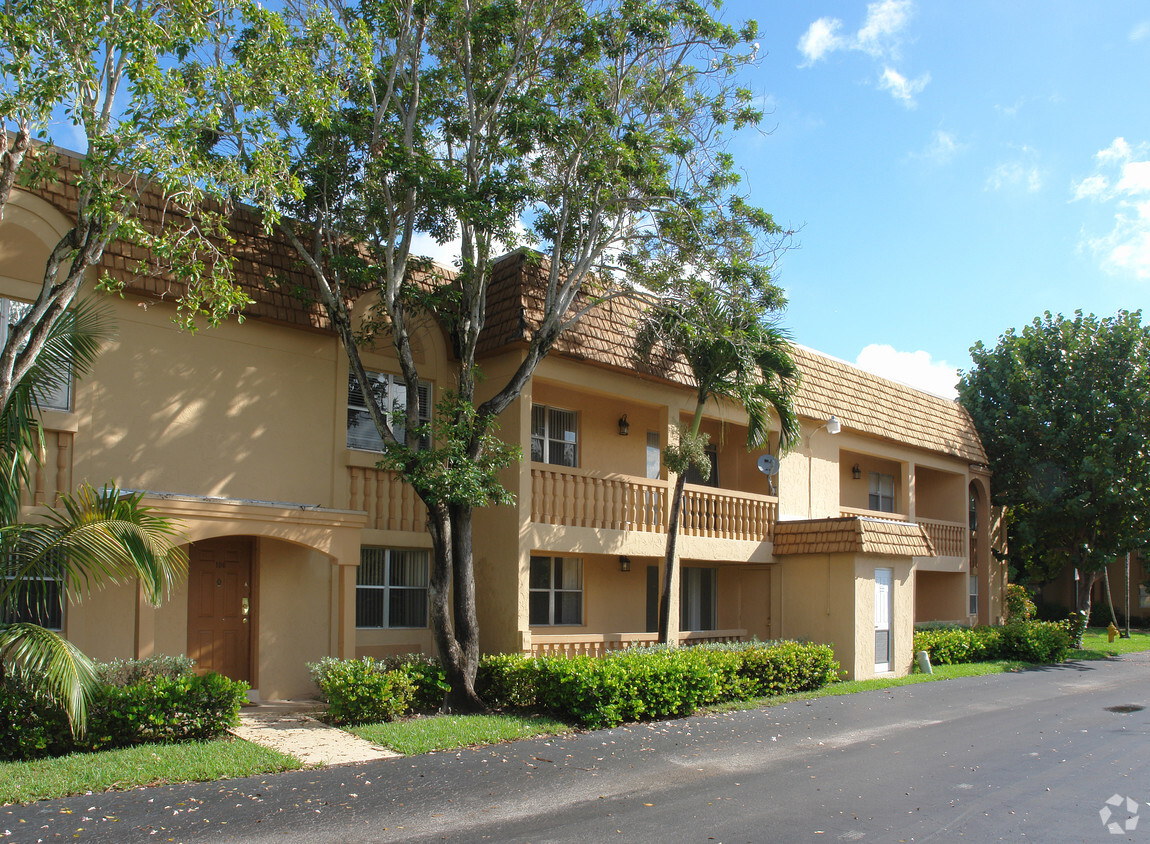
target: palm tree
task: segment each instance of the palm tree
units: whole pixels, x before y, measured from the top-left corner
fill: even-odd
[[[182,538],[171,523],[141,505],[141,494],[124,495],[111,484],[99,490],[84,484],[73,495],[60,494],[56,508],[31,514],[21,503],[29,486],[29,461],[43,459],[43,433],[38,418],[39,400],[70,376],[88,372],[109,329],[105,315],[88,303],[82,303],[60,317],[28,375],[20,381],[7,404],[0,411],[0,668],[0,675],[17,674],[61,703],[76,734],[83,733],[88,699],[95,682],[94,665],[77,647],[43,624],[65,596],[75,600],[106,584],[140,581],[145,597],[156,606],[186,571],[186,554],[179,545]]]
[[[780,297],[755,295],[752,289],[733,290],[699,279],[689,285],[684,296],[663,299],[658,306],[650,309],[637,334],[636,351],[641,360],[662,360],[665,366],[684,360],[695,382],[696,404],[690,427],[680,427],[679,445],[669,446],[664,453],[668,468],[677,474],[668,522],[664,572],[659,607],[659,642],[668,642],[671,593],[676,556],[677,537],[687,472],[694,465],[706,480],[711,470],[705,451],[707,436],[699,433],[704,408],[709,400],[723,398],[743,406],[748,418],[747,448],[761,448],[768,445],[772,410],[780,421],[780,452],[790,446],[799,436],[799,423],[791,402],[798,376],[785,334],[767,318],[780,302]]]

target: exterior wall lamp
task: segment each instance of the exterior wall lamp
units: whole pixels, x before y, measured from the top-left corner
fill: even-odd
[[[631,568],[631,562],[628,556],[619,556],[619,566],[621,572],[629,572]]]
[[[629,436],[629,423],[625,412],[620,418],[618,422],[618,432],[620,436]]]
[[[861,471],[860,466],[857,462],[852,468],[852,478],[856,480],[861,479]]]

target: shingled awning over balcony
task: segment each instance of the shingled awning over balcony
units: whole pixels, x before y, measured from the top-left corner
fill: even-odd
[[[846,553],[902,557],[935,556],[935,551],[930,539],[921,526],[915,523],[893,521],[854,516],[848,517],[777,522],[775,526],[773,552],[776,557],[790,555]]]

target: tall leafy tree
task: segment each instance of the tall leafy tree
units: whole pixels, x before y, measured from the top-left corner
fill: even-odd
[[[76,733],[83,733],[88,698],[96,681],[92,662],[78,649],[43,623],[59,612],[66,597],[78,598],[107,583],[130,583],[138,580],[147,599],[156,606],[186,571],[186,556],[178,543],[183,540],[170,523],[140,504],[141,494],[123,495],[111,485],[100,490],[87,486],[61,496],[56,508],[31,516],[21,504],[30,490],[28,465],[43,451],[42,433],[37,417],[37,396],[51,390],[73,370],[83,374],[89,367],[108,328],[98,311],[84,303],[67,311],[48,331],[36,363],[16,386],[11,399],[0,413],[0,648],[0,677],[14,672],[62,704]]]
[[[1076,568],[1084,579],[1079,608],[1089,611],[1093,584],[1106,564],[1120,554],[1150,544],[1150,328],[1142,323],[1141,313],[1122,311],[1103,320],[1077,311],[1072,319],[1047,312],[1019,332],[1008,330],[991,350],[979,343],[970,349],[975,367],[963,375],[959,385],[960,401],[970,412],[987,451],[994,478],[994,503],[1007,507],[1008,557],[1013,567],[1035,582],[1047,582],[1066,567]]]
[[[473,689],[479,650],[470,526],[475,507],[507,499],[493,473],[513,456],[492,436],[496,419],[516,398],[556,339],[590,308],[647,284],[641,266],[620,260],[639,240],[674,236],[670,223],[701,196],[735,180],[733,162],[724,149],[732,131],[759,120],[737,72],[755,59],[754,24],[736,28],[717,20],[714,6],[695,0],[606,0],[592,5],[570,0],[435,0],[429,3],[326,0],[318,14],[305,7],[252,29],[242,51],[261,60],[307,55],[307,64],[342,92],[324,113],[318,97],[282,97],[280,119],[306,188],[302,200],[287,205],[282,228],[311,272],[365,397],[372,396],[358,352],[362,343],[391,342],[409,395],[417,395],[419,372],[410,348],[413,325],[432,316],[446,329],[458,366],[435,433],[441,448],[421,451],[417,406],[408,402],[400,440],[385,407],[369,400],[369,410],[387,448],[386,465],[400,473],[427,506],[433,546],[430,598],[435,641],[451,685],[446,707],[472,710],[482,706]],[[522,244],[536,248],[544,277],[541,313],[528,325],[529,339],[521,365],[483,401],[477,400],[478,355],[493,261],[502,250]],[[422,230],[444,242],[459,237],[461,258],[450,278],[443,278],[415,255],[414,237]],[[366,290],[372,293],[370,316],[358,334],[347,302]],[[321,28],[329,34],[319,43],[310,35]]]
[[[235,34],[240,9],[234,0],[125,0],[4,0],[0,16],[0,220],[15,189],[63,181],[76,202],[68,210],[76,222],[51,250],[33,307],[12,327],[0,352],[0,408],[4,408],[35,363],[55,324],[63,318],[90,270],[100,264],[106,246],[119,237],[147,247],[151,262],[138,272],[166,276],[175,284],[184,324],[193,328],[197,315],[216,323],[248,301],[232,279],[227,220],[233,198],[242,194],[271,208],[271,201],[295,185],[275,144],[267,143],[252,152],[243,140],[268,134],[257,106],[267,95],[268,81],[248,78],[231,65],[217,61]],[[61,138],[84,147],[77,169],[66,167],[50,143]],[[161,220],[144,220],[138,213],[142,198],[149,193],[152,206],[164,209]],[[124,281],[105,277],[103,287],[116,290]]]

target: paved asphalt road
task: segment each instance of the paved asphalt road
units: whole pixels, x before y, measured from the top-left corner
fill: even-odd
[[[0,842],[73,841],[144,842],[284,841],[289,842],[460,841],[561,842],[972,841],[1150,841],[1150,710],[1109,711],[1150,705],[1149,653],[1105,662],[1077,663],[1020,673],[918,685],[743,712],[632,726],[568,737],[250,779],[109,793],[0,809]],[[1105,808],[1117,834],[1111,834],[1099,813]]]

